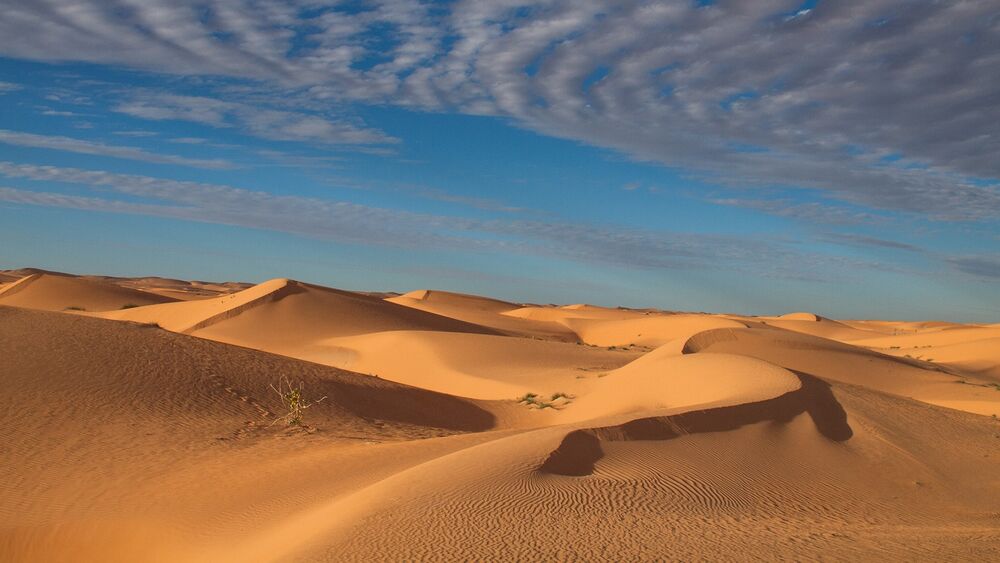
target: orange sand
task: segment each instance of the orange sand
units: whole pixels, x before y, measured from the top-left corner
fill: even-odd
[[[0,352],[5,391],[0,394],[0,446],[4,459],[0,489],[0,560],[11,561],[715,560],[782,559],[999,560],[1000,550],[1000,325],[833,320],[808,313],[754,317],[601,308],[587,305],[531,306],[434,290],[382,297],[278,279],[254,286],[151,278],[116,278],[23,271],[0,272]],[[305,426],[286,426],[278,396],[269,388],[283,376],[302,383],[307,399],[326,398],[306,411]]]

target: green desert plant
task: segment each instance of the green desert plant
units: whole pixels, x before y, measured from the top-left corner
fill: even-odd
[[[122,305],[120,309],[125,310],[123,309],[128,309],[138,307],[139,305],[131,303],[127,303],[127,304]]]
[[[304,415],[304,411],[328,398],[324,396],[317,400],[310,402],[305,399],[303,392],[304,386],[300,381],[297,386],[293,385],[287,377],[282,376],[278,383],[277,387],[270,385],[271,389],[278,395],[287,412],[286,414],[280,417],[276,418],[272,425],[284,420],[288,426],[303,426],[302,420]]]
[[[78,306],[69,306],[64,309],[64,310],[71,311],[86,311],[86,309],[82,307]]]
[[[561,392],[556,392],[551,395],[550,400],[555,401],[561,398],[568,400],[570,400],[575,397],[567,393]]]
[[[520,403],[524,403],[531,404],[535,403],[538,396],[536,393],[527,393],[516,400]]]

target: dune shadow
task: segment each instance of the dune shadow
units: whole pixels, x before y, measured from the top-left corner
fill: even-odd
[[[417,388],[398,386],[388,386],[376,389],[366,386],[329,382],[330,390],[324,392],[335,399],[336,404],[341,408],[360,417],[420,426],[470,432],[490,430],[495,427],[496,421],[494,415],[471,401],[459,397]]]
[[[541,472],[561,475],[580,476],[592,474],[595,463],[605,455],[600,444],[604,441],[669,440],[684,435],[735,430],[746,425],[767,421],[783,424],[805,412],[809,415],[819,433],[831,441],[842,442],[853,437],[853,431],[847,421],[847,413],[833,395],[829,384],[806,373],[794,372],[801,382],[800,389],[769,400],[718,408],[686,412],[676,415],[636,419],[620,425],[577,430],[569,433],[539,468]]]

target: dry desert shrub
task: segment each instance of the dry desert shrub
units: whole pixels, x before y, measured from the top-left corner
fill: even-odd
[[[282,376],[278,383],[277,388],[273,383],[270,387],[280,398],[283,405],[287,411],[286,415],[276,418],[272,425],[284,420],[288,426],[299,426],[303,425],[302,419],[304,415],[304,411],[312,406],[321,402],[328,397],[324,396],[317,400],[311,402],[306,400],[303,393],[304,386],[300,381],[297,386],[293,385],[287,377]]]

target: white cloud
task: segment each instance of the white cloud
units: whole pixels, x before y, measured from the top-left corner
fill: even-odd
[[[317,142],[322,143],[356,145],[395,143],[399,141],[377,130],[341,119],[330,119],[321,115],[273,109],[236,102],[204,97],[171,95],[159,93],[145,93],[115,106],[115,111],[144,119],[157,120],[178,120],[195,122],[215,127],[225,127],[236,126],[257,137],[276,140]]]
[[[64,151],[106,157],[143,161],[153,163],[170,164],[212,169],[233,168],[232,164],[222,160],[214,159],[193,159],[167,154],[153,153],[133,147],[106,144],[61,136],[50,136],[33,134],[0,129],[0,143],[29,147]]]

